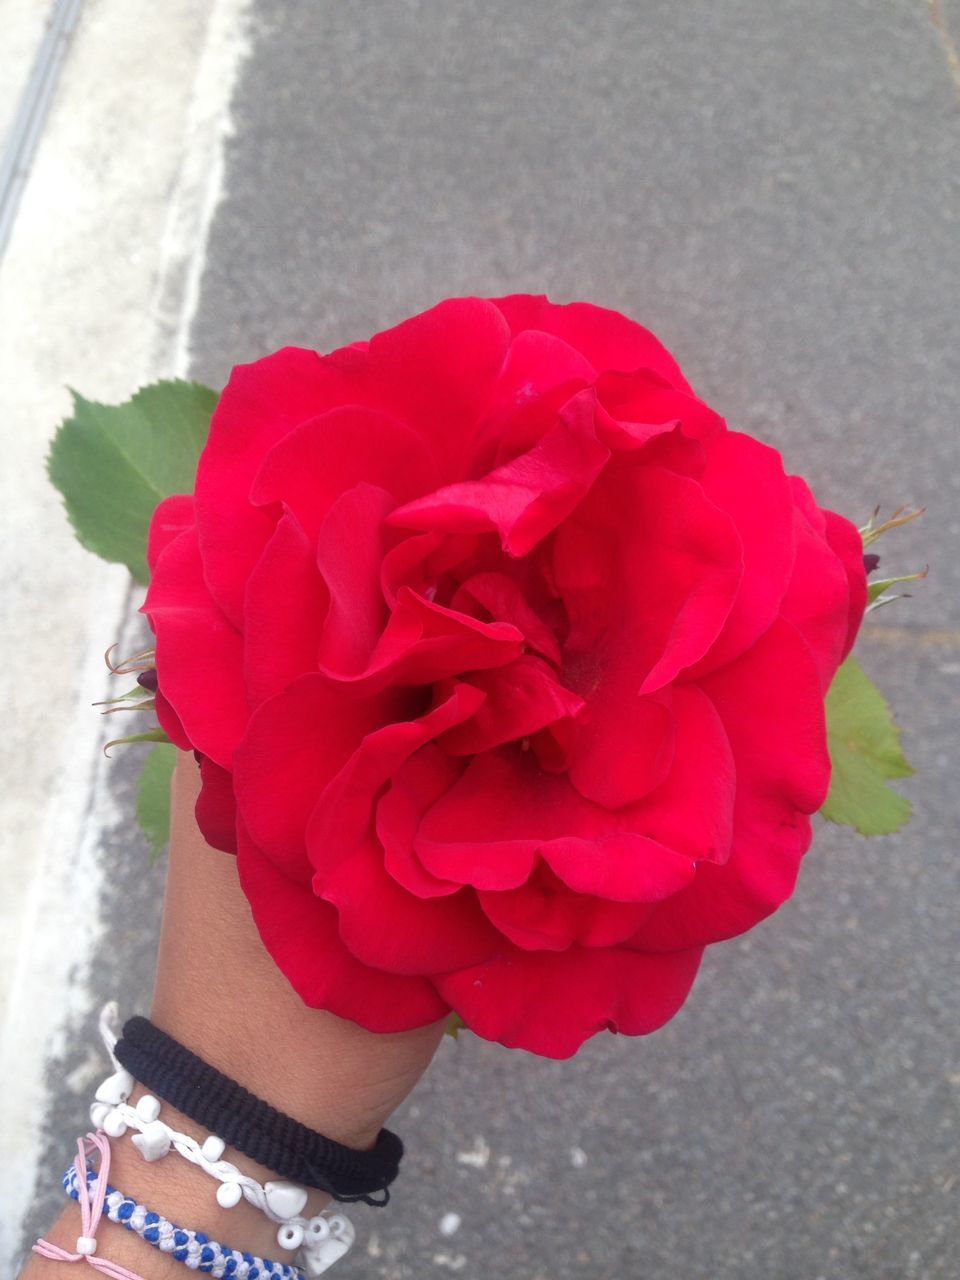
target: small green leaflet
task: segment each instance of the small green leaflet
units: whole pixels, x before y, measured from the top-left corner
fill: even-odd
[[[149,520],[158,501],[174,493],[192,493],[198,456],[206,439],[217,394],[207,387],[184,381],[164,381],[139,389],[131,399],[115,407],[86,400],[74,391],[74,413],[59,426],[46,460],[49,478],[64,498],[67,513],[81,544],[108,561],[124,563],[138,582],[146,584],[149,578],[145,555]]]
[[[151,860],[155,859],[169,840],[170,812],[170,791],[172,774],[176,760],[177,750],[172,744],[164,743],[153,747],[146,755],[138,783],[136,809],[138,821],[151,848]]]
[[[909,776],[914,772],[899,748],[900,732],[881,693],[852,657],[848,657],[837,672],[826,698],[827,732],[832,774],[829,792],[821,812],[831,822],[852,827],[863,835],[882,835],[894,832],[906,822],[911,812],[910,803],[887,784],[887,780]]]

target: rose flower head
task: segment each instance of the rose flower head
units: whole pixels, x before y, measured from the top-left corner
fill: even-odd
[[[866,584],[860,534],[845,518],[820,508],[803,479],[786,475],[777,450],[734,430],[694,394],[673,358],[651,333],[620,314],[581,302],[559,307],[538,296],[451,299],[372,338],[323,355],[291,347],[234,370],[214,413],[192,495],[164,499],[151,522],[146,613],[155,634],[158,715],[171,740],[201,756],[200,826],[210,844],[236,854],[240,880],[266,947],[303,1000],[381,1032],[413,1028],[455,1012],[477,1035],[553,1057],[567,1057],[598,1030],[650,1033],[680,1009],[707,945],[746,931],[789,897],[829,780],[823,698],[865,612]]]

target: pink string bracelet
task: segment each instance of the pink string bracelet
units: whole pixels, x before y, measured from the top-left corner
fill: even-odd
[[[78,1200],[81,1216],[81,1233],[76,1242],[76,1252],[72,1253],[42,1238],[33,1245],[33,1251],[48,1259],[65,1262],[85,1261],[95,1269],[114,1280],[143,1280],[142,1276],[118,1264],[97,1255],[96,1233],[103,1211],[110,1161],[110,1143],[101,1130],[78,1139],[77,1144],[78,1153],[75,1161],[79,1190]],[[100,1152],[99,1169],[91,1190],[86,1178],[87,1158],[94,1151]]]

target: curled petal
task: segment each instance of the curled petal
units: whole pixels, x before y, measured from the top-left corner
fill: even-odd
[[[583,796],[608,808],[618,808],[638,800],[656,788],[666,777],[674,758],[676,731],[669,688],[647,695],[640,694],[626,669],[620,669],[613,678],[605,679],[597,688],[579,725],[569,776],[572,783]]]
[[[236,808],[231,773],[223,769],[209,758],[201,756],[200,761],[201,788],[196,802],[195,813],[197,824],[208,845],[228,853],[236,853],[237,847],[236,824]]]
[[[380,570],[388,536],[382,521],[396,504],[391,495],[376,486],[361,484],[344,493],[331,505],[318,536],[316,553],[317,565],[328,594],[329,602],[318,640],[317,667],[334,675],[353,676],[365,670],[389,618],[389,612],[381,587]]]
[[[344,698],[321,675],[307,674],[264,703],[253,713],[247,733],[236,751],[234,763],[235,788],[244,824],[260,850],[291,876],[308,882],[311,872],[306,853],[305,830],[319,796],[366,737],[387,722],[412,712],[410,697],[391,690],[368,698]]]
[[[363,353],[344,349],[326,358],[344,377],[362,388],[363,402],[374,404],[401,419],[424,439],[439,464],[441,477],[462,475],[473,448],[477,427],[490,401],[509,346],[509,328],[497,306],[484,299],[467,297],[449,299],[374,336]]]
[[[596,392],[604,413],[598,415],[598,435],[613,449],[632,452],[676,428],[689,440],[709,441],[726,432],[723,419],[692,393],[679,389],[667,379],[649,368],[641,368],[626,372],[608,372],[597,379]]]
[[[181,750],[193,750],[193,745],[186,734],[179,717],[174,709],[158,688],[154,695],[154,708],[158,723],[172,743]]]
[[[212,597],[233,624],[241,624],[246,582],[274,527],[276,516],[257,507],[250,500],[250,489],[270,450],[297,426],[340,403],[356,403],[360,398],[359,385],[336,366],[333,357],[321,358],[316,352],[286,347],[272,355],[234,369],[214,411],[207,441],[199,459],[195,489],[196,512],[206,580]]]
[[[315,548],[307,538],[294,515],[288,511],[278,523],[249,579],[244,604],[244,674],[249,697],[258,704],[271,698],[300,676],[316,668],[321,633],[330,603],[329,590],[318,568]]]
[[[495,465],[527,450],[543,433],[545,423],[556,413],[558,391],[561,404],[595,381],[595,371],[583,355],[561,339],[537,330],[523,330],[513,338],[505,361],[496,382],[475,446],[472,470],[482,461]]]
[[[558,721],[574,718],[584,705],[582,699],[559,684],[554,674],[543,661],[528,654],[503,667],[472,673],[469,677],[470,683],[484,692],[485,700],[471,719],[447,731],[439,741],[444,748],[453,755],[473,755],[514,740],[525,738]]]
[[[866,568],[861,534],[854,524],[846,518],[824,508],[825,532],[828,543],[843,565],[848,581],[848,613],[846,634],[840,652],[839,659],[840,663],[847,657],[853,646],[863,619],[867,601]]]
[[[789,583],[795,560],[794,502],[779,452],[742,433],[728,432],[709,444],[705,469],[698,478],[706,497],[732,520],[742,547],[743,575],[733,604],[722,630],[707,654],[688,674],[692,679],[726,664],[750,647],[775,620]],[[749,493],[744,489],[749,476]]]
[[[430,684],[464,672],[502,666],[515,660],[521,652],[522,636],[515,626],[505,623],[486,623],[426,600],[407,587],[398,591],[396,606],[365,668],[352,674],[326,668],[324,673],[333,682],[337,682],[359,694],[371,694],[391,684],[401,686]]]
[[[257,848],[241,823],[238,827],[237,861],[240,880],[263,944],[305,1004],[355,1021],[359,1018],[367,1029],[385,1033],[409,1030],[439,1020],[449,1012],[449,1005],[428,978],[390,974],[363,964],[352,955],[339,936],[337,910],[315,896],[309,886],[289,878]]]
[[[570,1058],[585,1040],[604,1029],[636,1036],[654,1031],[676,1014],[692,986],[702,953],[699,948],[668,954],[646,954],[621,948],[589,948],[573,946],[559,953],[527,951],[507,945],[499,958],[437,978],[437,990],[476,1034],[510,1047],[520,1047],[549,1058]]]
[[[149,568],[153,571],[161,553],[172,540],[195,523],[194,502],[192,495],[171,495],[161,500],[155,509],[150,521],[146,557]]]
[[[211,598],[204,581],[196,527],[190,527],[170,541],[158,558],[142,609],[155,633],[156,662],[164,697],[175,710],[190,744],[224,768],[229,769],[234,750],[246,727],[249,711],[243,677],[243,643],[241,635]]]
[[[462,582],[451,602],[452,609],[477,615],[478,608],[488,614],[492,620],[508,623],[517,628],[527,646],[558,667],[562,660],[559,645],[550,627],[530,604],[517,582],[502,572],[485,571],[474,574]]]
[[[428,445],[416,431],[389,414],[357,405],[342,405],[300,424],[283,437],[266,455],[250,489],[250,501],[261,508],[279,502],[294,513],[308,540],[314,542],[333,503],[362,483],[386,491],[393,497],[393,506],[437,485],[437,466]]]
[[[452,896],[422,898],[408,892],[386,871],[379,843],[372,837],[361,842],[352,854],[317,872],[314,878],[315,892],[338,909],[340,936],[349,951],[361,961],[391,974],[432,975],[478,963],[497,953],[500,937],[481,911],[472,890],[460,887]]]
[[[441,880],[472,885],[481,890],[516,889],[529,879],[540,858],[574,891],[620,901],[650,902],[676,892],[693,877],[693,859],[662,844],[634,825],[628,812],[613,814],[583,799],[563,776],[542,772],[531,753],[512,747],[487,752],[474,758],[460,777],[425,811],[414,839],[414,851],[425,870]]]
[[[609,458],[609,450],[597,438],[594,417],[595,396],[591,390],[576,395],[559,415],[559,421],[530,451],[498,467],[479,480],[458,482],[398,508],[388,519],[399,527],[471,533],[496,530],[505,551],[514,556],[523,556],[556,527],[582,499]]]
[[[364,736],[335,777],[330,780],[317,801],[306,828],[307,849],[315,871],[321,872],[354,853],[364,839],[372,817],[377,796],[383,786],[413,753],[448,729],[473,715],[486,696],[472,685],[457,683],[444,700],[417,719],[396,720]]]
[[[564,682],[589,701],[628,686],[643,694],[659,690],[705,655],[717,637],[733,606],[742,573],[741,545],[730,518],[709,501],[698,482],[660,467],[639,467],[608,476],[557,533],[553,553],[554,577],[571,623],[565,649]]]
[[[497,306],[506,319],[513,334],[532,329],[555,335],[584,356],[598,373],[604,370],[631,370],[643,367],[651,369],[673,386],[689,393],[690,389],[677,363],[663,345],[650,331],[618,312],[586,303],[555,304],[542,295],[511,295],[494,300]]]
[[[563,951],[575,944],[594,947],[612,946],[621,943],[634,934],[651,909],[646,903],[613,901],[594,896],[573,893],[546,864],[540,863],[526,882],[514,890],[481,891],[477,896],[485,915],[501,934],[521,949],[535,951]]]
[[[730,856],[724,864],[701,863],[691,887],[659,906],[631,945],[668,949],[702,945],[742,933],[775,910],[792,892],[800,861],[810,842],[809,815],[823,803],[829,778],[823,703],[818,671],[807,644],[791,624],[781,619],[740,660],[705,680],[703,686],[718,711],[728,735],[736,765],[737,785]],[[757,687],[764,690],[763,699],[750,696]]]
[[[458,882],[440,878],[427,871],[414,851],[414,841],[422,816],[457,780],[465,767],[464,762],[451,757],[434,744],[427,744],[408,758],[395,772],[376,809],[376,833],[382,847],[385,869],[404,888],[422,898],[445,896],[462,888]]]
[[[823,536],[814,530],[800,508],[794,508],[796,532],[796,556],[790,583],[780,609],[781,616],[796,626],[808,643],[820,674],[821,690],[825,693],[839,664],[847,636],[850,611],[850,592],[846,570]]]

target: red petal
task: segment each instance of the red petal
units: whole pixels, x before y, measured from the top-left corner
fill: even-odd
[[[388,533],[383,526],[384,517],[395,507],[394,499],[382,489],[362,483],[340,495],[331,505],[317,539],[317,565],[329,594],[329,605],[319,641],[317,665],[329,674],[351,676],[362,673],[369,662],[389,617],[380,582],[380,570]]]
[[[478,1036],[553,1058],[569,1058],[587,1038],[605,1029],[631,1035],[648,1034],[663,1025],[680,1009],[692,985],[702,953],[699,949],[665,955],[647,955],[619,948],[597,949],[574,947],[560,953],[531,952],[509,947],[501,958],[436,979],[439,992]]]
[[[486,694],[485,700],[472,718],[445,733],[439,741],[445,750],[455,755],[471,755],[514,740],[527,737],[556,721],[574,717],[584,705],[582,699],[562,687],[549,667],[538,658],[526,655],[503,667],[488,671],[471,673],[468,681]]]
[[[733,604],[741,575],[741,545],[729,517],[712,504],[695,481],[655,466],[610,469],[576,513],[556,531],[553,574],[572,626],[564,648],[563,683],[590,700],[603,682],[648,693],[663,687],[704,654],[714,642]]]
[[[670,771],[662,784],[638,803],[623,812],[621,819],[658,842],[694,859],[722,862],[728,857],[732,839],[734,799],[738,783],[736,765],[726,728],[711,699],[698,687],[677,685],[672,692],[672,710],[677,735]]]
[[[829,510],[823,509],[826,536],[830,546],[841,562],[847,576],[849,596],[847,630],[840,654],[841,663],[852,649],[862,622],[867,602],[867,583],[864,562],[862,537],[854,524],[844,517]]]
[[[398,591],[396,607],[365,669],[354,674],[335,671],[324,672],[331,680],[350,687],[355,693],[371,693],[391,683],[397,685],[426,685],[463,672],[501,666],[513,661],[520,653],[522,638],[517,628],[505,623],[486,623],[426,600],[405,586]]]
[[[513,295],[493,300],[509,323],[512,335],[531,329],[553,334],[584,355],[598,372],[608,369],[630,370],[645,367],[652,369],[681,390],[690,390],[679,366],[667,350],[651,332],[620,313],[589,303],[577,302],[561,305],[550,302],[545,296]]]
[[[242,638],[211,598],[204,583],[196,529],[191,527],[170,542],[157,561],[142,610],[148,616],[156,637],[156,660],[158,679],[165,697],[177,713],[190,744],[225,768],[229,768],[235,748],[243,733],[249,716],[242,671]]]
[[[651,909],[646,903],[608,901],[594,896],[572,893],[547,865],[540,863],[526,883],[513,891],[481,891],[478,896],[484,913],[500,932],[513,943],[525,950],[563,951],[574,944],[595,947],[616,945],[634,934]]]
[[[331,868],[318,871],[313,880],[315,893],[338,908],[340,937],[354,957],[378,969],[397,974],[430,975],[477,963],[495,954],[501,941],[478,907],[473,891],[462,888],[451,896],[422,899],[404,890],[384,869],[382,850],[374,838],[362,842],[355,853]]]
[[[250,504],[250,488],[269,451],[296,426],[341,403],[359,399],[358,390],[333,363],[334,357],[322,359],[316,352],[287,347],[256,362],[235,367],[213,414],[208,439],[199,461],[195,490],[196,508],[205,573],[210,592],[230,620],[239,625],[242,620],[244,592],[249,575],[274,527],[276,517]]]
[[[267,453],[251,487],[250,501],[261,507],[281,500],[296,516],[308,539],[314,542],[330,508],[340,496],[363,482],[393,495],[393,506],[435,487],[438,478],[435,461],[423,438],[395,417],[362,406],[350,405],[337,407],[296,427]]]
[[[689,675],[693,678],[728,663],[751,646],[776,618],[791,575],[794,559],[793,498],[779,452],[742,433],[727,432],[707,446],[707,465],[699,479],[707,498],[732,519],[741,542],[743,557],[743,579],[728,618],[711,650]]]
[[[474,573],[460,585],[451,602],[451,608],[476,615],[478,607],[488,613],[493,620],[509,623],[518,629],[526,645],[557,666],[561,663],[561,654],[557,640],[548,625],[530,605],[519,585],[505,574],[491,571]]]
[[[824,705],[816,669],[809,647],[790,622],[778,620],[747,654],[702,681],[700,685],[716,707],[728,735],[736,764],[738,793],[755,792],[781,798],[807,814],[818,810],[824,800],[829,780],[830,766],[827,750]]]
[[[773,913],[793,892],[801,860],[810,843],[810,819],[785,806],[747,794],[737,799],[735,839],[729,859],[723,866],[707,862],[698,865],[695,879],[687,890],[659,904],[630,944],[642,951],[670,951],[709,944],[742,934]]]
[[[707,441],[725,432],[724,420],[713,410],[690,392],[679,389],[668,380],[647,367],[627,372],[609,372],[600,376],[596,385],[598,399],[605,412],[598,416],[600,438],[612,448],[619,450],[634,450],[679,426],[687,440]]]
[[[434,307],[372,337],[365,356],[343,350],[328,358],[348,377],[360,381],[366,403],[374,403],[396,415],[424,437],[441,466],[441,476],[453,478],[465,474],[465,459],[471,455],[477,424],[488,405],[508,349],[510,333],[498,309],[484,298],[468,297],[445,300]]]
[[[240,811],[254,841],[278,865],[290,875],[306,880],[312,872],[306,853],[305,828],[320,795],[364,738],[406,710],[395,690],[372,698],[343,698],[320,675],[305,675],[253,712],[247,733],[234,756],[234,783]]]
[[[428,560],[449,540],[439,534],[428,533],[405,538],[387,551],[381,565],[380,580],[383,597],[391,609],[396,605],[400,589],[405,586],[420,595],[425,595],[433,583]]]
[[[422,1026],[442,1018],[450,1008],[429,979],[388,974],[364,965],[352,956],[339,937],[336,908],[316,898],[310,889],[286,877],[254,844],[240,823],[238,829],[238,868],[241,882],[264,946],[308,1007],[322,1008],[376,1032],[398,1032]]]
[[[514,337],[498,377],[489,414],[504,427],[512,416],[557,387],[579,382],[583,387],[594,382],[595,370],[587,358],[570,344],[545,332],[525,329]]]
[[[320,635],[329,605],[329,592],[317,568],[315,548],[307,539],[294,516],[288,512],[278,523],[249,579],[244,606],[244,672],[250,697],[256,704],[269,699],[301,675],[316,670]]]
[[[570,781],[584,797],[611,809],[637,801],[660,784],[669,772],[675,750],[675,728],[669,688],[650,695],[641,695],[636,689],[636,675],[631,678],[626,664],[618,664],[613,674],[602,682],[590,700],[589,709],[580,719],[569,773]]]
[[[652,901],[676,891],[692,877],[692,859],[650,838],[642,826],[633,826],[629,814],[610,812],[583,799],[563,777],[541,771],[532,755],[515,748],[500,748],[475,757],[461,777],[425,813],[413,844],[420,862],[434,877],[451,882],[472,884],[479,889],[500,890],[517,888],[530,878],[538,855],[575,891],[623,901]]]
[[[153,512],[149,527],[146,557],[149,568],[153,570],[161,553],[172,540],[195,522],[194,511],[194,501],[192,495],[171,495],[161,500]]]
[[[732,664],[704,680],[703,687],[718,710],[728,734],[736,765],[737,783],[731,855],[725,864],[700,863],[692,886],[660,906],[633,942],[639,947],[679,948],[712,942],[741,933],[771,913],[792,892],[799,862],[810,841],[808,815],[823,803],[829,777],[822,692],[817,670],[807,645],[792,625],[780,619],[749,652]]]
[[[384,851],[384,864],[387,870],[400,885],[421,898],[441,896],[455,892],[462,886],[458,883],[438,878],[426,870],[414,852],[413,843],[422,816],[453,784],[464,770],[463,762],[452,758],[433,744],[426,744],[394,772],[391,781],[376,810],[376,832]]]
[[[154,708],[159,724],[175,746],[183,750],[193,750],[193,746],[186,734],[177,713],[158,688],[154,696],[155,703]]]
[[[307,825],[307,845],[313,866],[321,873],[335,865],[340,859],[353,853],[365,837],[378,793],[383,786],[413,753],[449,728],[475,713],[485,695],[468,684],[457,684],[445,700],[418,719],[398,720],[366,735],[320,797]]]
[[[594,418],[595,397],[592,391],[584,391],[573,398],[559,415],[559,421],[530,451],[493,470],[480,480],[455,483],[397,509],[390,517],[390,523],[400,527],[472,533],[496,529],[505,551],[514,556],[524,556],[562,521],[581,500],[609,458],[609,450],[597,440]]]
[[[610,834],[603,834],[592,840],[572,836],[555,839],[542,846],[542,855],[559,877],[573,891],[612,901],[647,904],[670,897],[691,882],[694,874],[694,860],[643,835],[623,831]]]
[[[821,534],[814,530],[798,506],[794,510],[796,537],[796,557],[789,586],[781,605],[781,616],[795,625],[809,645],[820,674],[820,684],[824,695],[841,660],[841,654],[847,637],[850,611],[850,594],[847,574],[843,565]]]
[[[236,824],[236,807],[233,791],[231,774],[203,755],[200,760],[201,788],[195,807],[195,817],[206,842],[214,848],[229,853],[236,853],[237,847]]]

